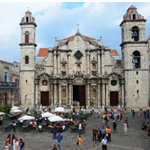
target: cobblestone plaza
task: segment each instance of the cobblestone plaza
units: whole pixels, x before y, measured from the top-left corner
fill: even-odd
[[[140,127],[142,122],[150,122],[150,118],[145,120],[143,116],[138,116],[136,112],[136,114],[134,118],[129,115],[129,113],[125,113],[123,117],[123,121],[127,117],[129,117],[129,125],[128,132],[127,136],[124,135],[123,128],[123,122],[122,122],[117,123],[117,134],[111,134],[112,140],[113,141],[108,143],[108,150],[150,150],[150,137],[142,135],[142,132]],[[43,133],[35,132],[22,132],[16,131],[15,135],[18,139],[22,138],[25,143],[25,150],[51,150],[54,143],[55,144],[57,143],[56,142],[53,138],[53,134],[50,132],[41,132]],[[92,130],[94,127],[102,129],[103,125],[102,124],[102,119],[98,119],[96,113],[87,119],[87,124],[85,134],[81,135],[82,139],[85,138],[85,140],[82,144],[82,149],[85,150],[98,150],[102,149],[101,144],[94,141],[92,141]],[[76,144],[78,136],[78,133],[71,133],[69,128],[67,131],[62,132],[63,137],[62,144],[62,150],[77,150],[78,148],[77,144]],[[0,150],[4,149],[3,145],[6,138],[9,133],[13,134],[13,131],[9,132],[0,131]],[[112,122],[108,123],[111,129],[112,129]]]

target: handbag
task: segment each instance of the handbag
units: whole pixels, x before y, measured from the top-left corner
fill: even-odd
[[[76,144],[79,145],[78,141],[78,139]]]

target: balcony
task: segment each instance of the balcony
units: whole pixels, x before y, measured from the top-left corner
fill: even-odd
[[[14,82],[8,82],[0,81],[0,89],[13,89],[17,88],[17,84]]]

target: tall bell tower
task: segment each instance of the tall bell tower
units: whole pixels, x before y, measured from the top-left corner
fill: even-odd
[[[34,100],[35,98],[34,87],[35,89],[34,85],[35,67],[36,57],[35,59],[36,53],[36,46],[35,40],[36,26],[35,19],[32,15],[32,14],[29,10],[25,12],[25,16],[23,17],[22,17],[20,25],[21,27],[21,44],[20,42],[21,57],[20,62],[21,60],[20,71],[20,83],[21,105],[24,106],[30,107],[34,107]]]
[[[147,45],[145,27],[145,23],[146,21],[143,16],[142,16],[137,12],[137,8],[135,6],[131,5],[128,9],[125,15],[123,16],[123,20],[120,25],[121,26],[122,34],[122,42],[120,46],[121,46],[122,52],[122,58],[124,66],[125,84],[125,103],[126,107],[135,108],[143,107],[147,107],[148,105],[149,94],[148,93],[148,86],[149,82],[148,78],[148,74],[147,53]]]

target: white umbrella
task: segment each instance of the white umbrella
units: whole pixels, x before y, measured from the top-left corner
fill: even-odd
[[[9,112],[12,113],[22,112],[23,111],[18,109],[14,109]]]
[[[4,115],[5,113],[4,112],[0,112],[0,115]]]
[[[64,112],[64,108],[62,107],[57,107],[56,109],[55,107],[55,112]]]
[[[49,117],[48,120],[51,122],[55,122],[64,121],[64,119],[58,116],[51,116],[53,117]]]
[[[19,109],[19,107],[15,106],[14,105],[11,109],[11,110],[15,109]]]
[[[53,115],[54,114],[47,112],[40,115],[44,118],[48,117],[53,116]]]
[[[22,121],[27,120],[35,120],[35,117],[26,115],[22,117],[17,120],[24,120]]]

